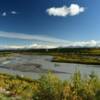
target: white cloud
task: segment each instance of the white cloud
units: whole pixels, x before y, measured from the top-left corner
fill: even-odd
[[[17,13],[16,11],[11,11],[10,13],[9,11],[7,15],[7,12],[2,12],[2,14],[0,14],[4,17],[11,14],[14,15],[18,14]]]
[[[61,47],[66,47],[64,48],[69,47],[84,47],[82,48],[87,47],[100,47],[100,41],[91,40],[89,41],[82,41],[76,42],[78,41],[74,42],[70,41],[66,43],[59,43],[61,44],[57,43],[50,43],[52,44],[48,43],[47,44],[43,43],[45,44],[39,43],[35,43],[27,45],[13,45],[15,44],[11,45],[0,45],[0,49],[33,49],[31,48],[36,49],[43,48],[41,49],[45,48],[44,49],[46,48],[49,49]]]
[[[69,15],[72,16],[78,15],[80,13],[85,11],[85,8],[83,7],[81,7],[77,4],[71,4],[70,7],[65,6],[59,7],[52,7],[46,10],[47,13],[51,16],[60,16],[65,17]]]
[[[70,44],[69,45],[73,47],[94,47],[99,46],[97,44],[98,42],[94,40],[89,40],[91,41],[85,41],[73,42]]]
[[[29,45],[0,45],[0,50],[3,49],[37,49],[41,48],[42,49],[46,49],[44,48],[50,49],[58,47],[58,46],[51,44],[53,45],[43,44],[31,44]]]
[[[27,47],[23,45],[24,46],[20,45],[0,45],[0,50],[3,49],[22,49]]]
[[[69,13],[69,11],[67,7],[65,6],[61,7],[58,8],[54,7],[47,9],[48,14],[51,16],[51,15],[56,16],[63,16],[63,17],[68,15]]]
[[[34,43],[29,43],[28,45],[26,40],[26,46],[25,44],[23,45],[24,44],[18,45],[13,45],[15,44],[8,45],[4,44],[6,45],[0,45],[1,50],[3,48],[7,49],[8,48],[12,49],[16,48],[14,49],[25,48],[49,48],[64,47],[100,47],[100,41],[91,40],[89,41],[69,41],[61,39],[50,37],[45,36],[33,35],[19,33],[5,32],[0,32],[0,37],[8,38],[15,39],[13,38],[19,39],[30,40]]]
[[[54,43],[62,42],[60,43],[65,42],[66,42],[66,40],[55,38],[46,36],[34,35],[28,34],[18,33],[10,32],[6,32],[0,31],[0,37],[9,38],[23,39],[28,40],[38,40],[48,42],[56,42]]]
[[[83,7],[78,6],[80,5],[75,4],[71,4],[71,6],[69,8],[69,14],[72,16],[74,16],[82,12],[84,12],[85,8]]]
[[[29,48],[36,48],[34,49],[43,48],[55,48],[59,46],[52,44],[32,44],[27,47]]]
[[[3,16],[5,17],[6,15],[7,17],[7,13],[5,12],[3,12],[2,15]]]
[[[11,14],[16,15],[18,13],[15,11],[11,11]]]

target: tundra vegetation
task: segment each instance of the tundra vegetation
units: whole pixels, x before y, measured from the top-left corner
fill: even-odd
[[[100,79],[96,76],[94,72],[93,72],[89,75],[81,76],[81,73],[78,71],[77,71],[71,76],[72,77],[68,80],[63,81],[59,79],[56,75],[50,72],[46,74],[43,74],[39,79],[35,80],[29,79],[19,76],[13,76],[5,74],[0,74],[0,100],[100,100]]]

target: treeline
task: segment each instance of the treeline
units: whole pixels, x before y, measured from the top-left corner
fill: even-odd
[[[9,50],[1,50],[0,53],[6,54],[13,53],[38,53],[45,54],[56,53],[60,53],[73,54],[79,54],[92,55],[100,55],[100,48],[57,48],[53,49],[23,49]]]

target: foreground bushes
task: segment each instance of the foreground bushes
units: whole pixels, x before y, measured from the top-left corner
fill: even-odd
[[[36,80],[32,80],[24,78],[19,77],[15,77],[7,75],[0,75],[0,100],[100,100],[100,81],[98,77],[93,73],[91,73],[91,75],[83,77],[81,76],[80,72],[75,72],[74,74],[69,81],[62,81],[55,75],[51,73],[46,74],[42,76],[41,77],[40,79]]]

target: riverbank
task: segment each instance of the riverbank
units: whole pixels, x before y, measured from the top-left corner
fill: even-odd
[[[22,76],[13,76],[5,74],[0,74],[0,99],[3,100],[100,100],[100,79],[93,73],[92,72],[89,76],[81,77],[81,76],[80,72],[75,72],[72,77],[71,77],[69,81],[68,80],[64,81],[62,81],[54,74],[50,73],[42,75],[39,79],[35,80],[29,79]]]
[[[100,56],[93,56],[87,55],[73,54],[57,54],[56,56],[55,54],[52,61],[54,62],[67,63],[72,63],[85,64],[96,65],[100,65]]]
[[[100,65],[100,48],[56,48],[54,49],[36,49],[20,50],[4,50],[0,51],[0,57],[7,57],[19,55],[32,55],[30,56],[38,55],[53,56],[53,60],[51,61],[55,62],[66,63],[70,63],[85,64],[96,65]]]

